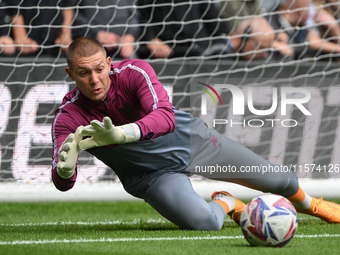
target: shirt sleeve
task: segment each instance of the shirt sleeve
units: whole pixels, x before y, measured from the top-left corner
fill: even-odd
[[[59,149],[61,145],[69,134],[75,132],[76,128],[72,126],[73,121],[71,119],[67,121],[68,115],[62,112],[61,108],[59,108],[53,123],[51,132],[52,136],[52,147],[53,151],[52,160],[52,180],[56,188],[61,191],[66,191],[72,188],[76,182],[77,174],[77,164],[76,166],[74,175],[70,179],[65,179],[60,177],[57,172],[58,154]],[[70,123],[66,125],[62,123]]]
[[[144,117],[135,122],[140,128],[142,133],[141,140],[153,139],[174,131],[175,127],[175,115],[167,93],[163,86],[158,79],[154,69],[146,62],[142,60],[137,60],[133,64],[133,68],[135,71],[130,83],[135,87],[136,94],[142,111],[146,114]]]

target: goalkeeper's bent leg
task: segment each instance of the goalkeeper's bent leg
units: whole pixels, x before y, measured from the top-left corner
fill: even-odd
[[[200,230],[220,230],[222,227],[226,213],[220,205],[216,202],[207,202],[193,190],[190,180],[184,173],[173,173],[169,172],[162,175],[155,180],[146,191],[143,197],[146,202],[147,202],[163,216],[178,226],[183,229]]]

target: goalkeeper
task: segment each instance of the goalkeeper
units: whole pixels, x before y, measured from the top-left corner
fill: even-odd
[[[52,127],[53,150],[52,177],[55,186],[62,191],[70,190],[76,181],[77,175],[77,162],[79,150],[86,150],[102,161],[118,175],[126,191],[135,197],[142,198],[166,218],[183,229],[206,230],[220,230],[227,214],[238,224],[245,204],[225,191],[217,191],[212,196],[212,201],[207,202],[193,190],[188,176],[194,172],[195,166],[212,165],[226,166],[231,165],[238,169],[242,166],[269,165],[271,164],[241,145],[232,141],[214,130],[207,128],[203,121],[173,107],[170,102],[167,94],[151,66],[144,61],[131,59],[111,64],[111,58],[106,56],[104,48],[98,41],[88,38],[78,38],[68,47],[66,72],[78,87],[66,94],[61,105],[56,111]],[[291,173],[267,173],[262,174],[250,173],[219,173],[207,176],[214,179],[236,183],[265,192],[271,192],[285,196],[294,204],[299,211],[319,217],[328,222],[340,223],[340,206],[334,203],[311,197],[300,188],[297,178]]]

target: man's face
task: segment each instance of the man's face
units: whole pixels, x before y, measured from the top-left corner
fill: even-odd
[[[109,57],[106,58],[104,52],[99,52],[89,57],[77,57],[74,59],[72,68],[68,67],[65,69],[69,76],[76,84],[79,90],[88,98],[93,101],[103,101],[106,99],[110,86],[110,81],[109,74],[110,70],[111,58]]]

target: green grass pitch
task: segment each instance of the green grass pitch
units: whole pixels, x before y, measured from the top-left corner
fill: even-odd
[[[227,219],[221,231],[187,231],[182,230],[162,217],[147,204],[140,201],[122,202],[29,202],[25,203],[5,202],[0,203],[0,254],[13,255],[20,254],[45,255],[66,254],[70,255],[103,254],[183,254],[187,255],[194,254],[214,255],[221,254],[262,254],[340,254],[340,224],[328,224],[316,218],[299,214],[299,224],[298,229],[294,237],[288,245],[282,248],[250,247],[243,237],[240,228],[233,222]]]

